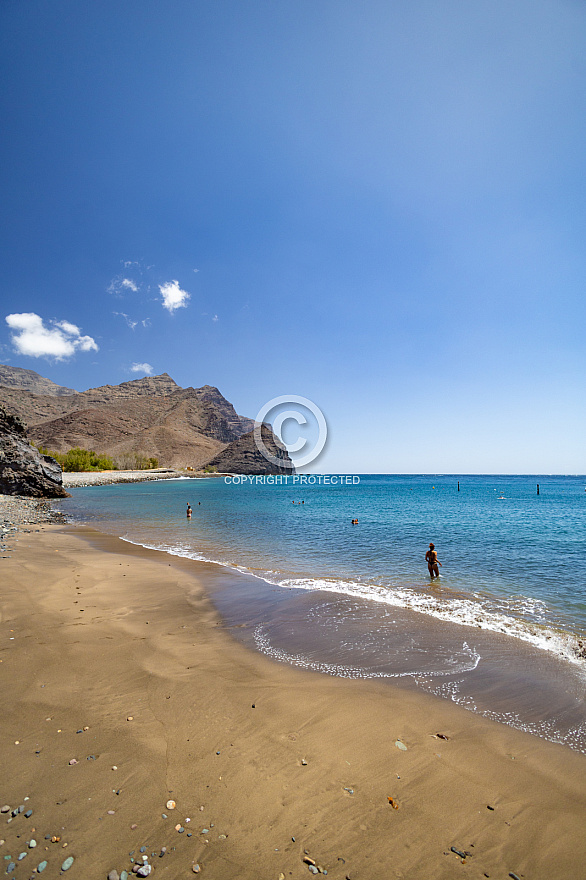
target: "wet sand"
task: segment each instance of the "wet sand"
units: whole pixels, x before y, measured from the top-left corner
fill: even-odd
[[[68,876],[105,877],[112,870],[130,870],[143,845],[153,874],[173,878],[191,875],[194,864],[209,878],[304,878],[311,874],[305,856],[334,878],[508,878],[576,878],[584,875],[586,800],[586,758],[570,750],[486,720],[442,699],[382,683],[334,678],[281,665],[245,647],[221,622],[205,591],[206,565],[137,547],[81,526],[38,525],[39,531],[19,532],[10,557],[2,560],[0,599],[0,804],[25,811],[0,816],[0,856],[10,855],[17,866],[8,876],[30,878],[39,862],[48,861],[43,877],[56,878],[66,857],[75,858]]]

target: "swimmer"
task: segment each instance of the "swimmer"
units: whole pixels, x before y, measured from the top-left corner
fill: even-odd
[[[191,518],[192,513],[192,509],[189,503],[187,503],[187,507],[186,514],[187,518]]]
[[[439,570],[438,566],[442,567],[442,565],[437,556],[433,543],[429,543],[429,549],[424,556],[428,564],[428,568],[431,579],[439,578]]]
[[[358,519],[353,519],[352,522],[352,524],[357,524],[359,523]]]

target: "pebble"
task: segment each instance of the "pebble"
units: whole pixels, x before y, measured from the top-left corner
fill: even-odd
[[[32,839],[31,838],[28,845],[30,849],[34,848],[38,845],[37,844],[36,840]]]
[[[197,863],[195,864],[193,864],[192,869],[193,873],[200,873],[201,869],[200,865]]]
[[[0,813],[5,813],[10,812],[11,808],[9,805],[5,805],[0,808]]]
[[[20,861],[24,859],[28,854],[26,851],[25,852],[21,852],[18,857],[19,862]]]
[[[120,880],[128,880],[128,872],[125,870],[123,870],[120,875]]]
[[[134,716],[128,716],[127,718],[127,722],[128,720],[129,722],[134,720],[133,717]]]
[[[146,852],[146,846],[142,846],[139,851],[142,854]]]
[[[47,866],[47,861],[43,860],[37,867],[37,873],[42,873],[45,869]]]
[[[166,852],[167,852],[167,848],[166,847],[162,847],[159,856],[159,858],[163,858]]]
[[[407,746],[402,742],[399,740],[398,739],[395,743],[396,747],[401,750],[405,751],[407,750]]]
[[[13,862],[11,862],[8,864],[7,871],[5,872],[10,873],[15,870],[16,866],[17,865]]]
[[[79,762],[74,758],[69,760],[69,765],[75,765]]]
[[[107,876],[107,880],[120,880],[117,870],[114,869],[109,872]]]
[[[149,876],[152,870],[152,865],[146,864],[138,868],[136,874],[140,877],[145,877]]]
[[[113,765],[111,769],[114,771],[115,771],[119,768],[115,765]]]
[[[308,868],[310,872],[314,874],[319,874],[318,869],[317,867],[313,865],[309,865]]]
[[[62,863],[61,870],[66,871],[70,869],[73,864],[74,860],[74,857],[70,856]]]
[[[138,827],[139,826],[135,823],[130,826],[131,828],[131,830],[136,830]]]
[[[176,802],[173,800],[169,800],[168,802],[167,800],[166,807],[167,809],[171,810],[175,809],[176,805]]]
[[[32,815],[33,811],[29,809],[29,810],[25,812],[25,818],[30,818]]]
[[[111,816],[115,815],[115,811],[113,810],[108,810],[107,813],[109,815],[113,815]]]

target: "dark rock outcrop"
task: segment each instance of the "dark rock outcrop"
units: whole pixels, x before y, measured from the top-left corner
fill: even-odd
[[[257,475],[280,474],[295,474],[295,468],[286,450],[277,439],[268,425],[264,424],[260,428],[260,436],[265,448],[274,460],[269,460],[263,455],[258,446],[254,430],[244,435],[231,443],[221,452],[208,462],[207,466],[214,467],[219,472],[225,473]]]
[[[20,495],[32,497],[48,497],[55,498],[68,496],[62,485],[62,473],[60,465],[52,458],[43,455],[27,441],[24,425],[18,418],[9,414],[0,404],[0,493],[8,495]]]

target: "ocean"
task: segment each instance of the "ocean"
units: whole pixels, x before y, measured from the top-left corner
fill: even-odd
[[[278,661],[334,675],[391,681],[398,686],[419,688],[453,701],[474,712],[586,753],[586,477],[578,476],[363,475],[339,478],[308,476],[305,482],[291,476],[280,482],[192,478],[75,489],[60,507],[73,521],[81,521],[135,544],[215,564],[206,580],[211,597],[233,635]],[[440,580],[430,581],[424,555],[432,540],[442,564]],[[187,502],[194,508],[191,520],[184,516]]]

